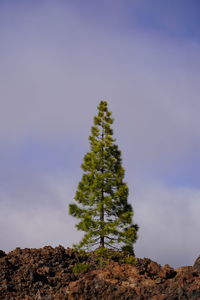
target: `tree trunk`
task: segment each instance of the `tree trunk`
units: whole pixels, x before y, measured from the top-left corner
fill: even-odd
[[[104,248],[104,237],[103,235],[100,239],[100,248]]]
[[[102,186],[101,197],[101,203],[102,201],[101,206],[100,217],[100,221],[104,222],[104,202],[103,204],[104,196],[104,190]],[[104,236],[100,236],[100,248],[104,248]],[[104,136],[104,131],[102,127],[102,132],[101,139],[103,142]],[[101,172],[103,175],[104,171],[104,167],[102,167]],[[102,148],[102,161],[103,159],[103,152],[104,150],[102,146]],[[103,225],[101,225],[101,229],[103,229]]]
[[[103,223],[104,219],[104,204],[102,203],[101,212],[100,219]],[[104,248],[104,236],[101,236],[100,239],[100,248]],[[103,229],[103,227],[101,224],[101,229]],[[103,196],[103,190],[102,192],[102,198]]]

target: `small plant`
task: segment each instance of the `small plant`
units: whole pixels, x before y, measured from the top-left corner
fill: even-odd
[[[105,258],[109,258],[107,259],[111,258],[111,251],[109,249],[105,248],[99,248],[95,250],[95,253],[100,257]]]
[[[128,257],[121,258],[120,261],[121,263],[135,265],[137,263],[137,259],[133,256],[126,256]]]
[[[134,265],[137,263],[137,260],[134,255],[130,255],[128,251],[118,251],[112,250],[105,248],[99,248],[94,252],[97,254],[98,258],[97,257],[97,262],[100,267],[102,267],[108,264],[109,264],[109,262],[113,261],[125,264],[129,264]]]
[[[82,249],[79,249],[78,254],[79,257],[81,261],[87,260],[88,258],[88,253]]]
[[[87,272],[89,268],[89,265],[85,263],[76,263],[73,268],[74,269],[72,269],[75,274],[81,274]]]
[[[110,260],[108,259],[106,259],[102,257],[98,257],[97,259],[97,263],[99,266],[101,268],[109,264]]]
[[[87,256],[88,255],[86,251],[82,249],[79,250],[79,255],[82,256]]]

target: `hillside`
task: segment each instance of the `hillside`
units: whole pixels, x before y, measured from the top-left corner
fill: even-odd
[[[182,267],[178,269],[174,269],[168,265],[162,266],[146,258],[142,259],[138,258],[134,264],[124,264],[118,256],[113,254],[107,260],[94,253],[79,253],[72,249],[68,248],[66,249],[61,246],[54,248],[47,246],[40,249],[23,249],[17,248],[6,255],[2,250],[0,253],[0,299],[9,300],[23,300],[36,299],[51,300],[55,299],[84,300],[91,300],[102,299],[111,300],[115,299],[119,300],[142,299],[164,299],[168,300],[183,299],[200,299],[200,273],[198,273],[198,260],[194,266]]]

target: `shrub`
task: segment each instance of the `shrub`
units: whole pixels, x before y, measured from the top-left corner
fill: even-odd
[[[137,263],[137,259],[133,256],[126,256],[128,257],[121,258],[119,262],[126,264],[136,265],[135,264]]]
[[[76,263],[73,268],[74,269],[72,269],[75,274],[79,274],[82,273],[80,274],[87,272],[89,268],[89,265],[85,263]]]

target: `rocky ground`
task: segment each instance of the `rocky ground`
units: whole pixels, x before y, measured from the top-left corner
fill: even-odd
[[[61,246],[54,248],[49,246],[39,249],[23,249],[17,248],[6,255],[3,251],[0,251],[0,299],[11,300],[27,300],[31,299],[56,300],[62,299],[75,300],[95,300],[102,299],[109,300],[154,299],[152,300],[161,299],[171,300],[182,299],[200,299],[200,257],[196,262],[194,266],[182,267],[178,269],[174,269],[167,265],[162,267],[158,264],[146,258],[137,260],[131,264],[124,264],[121,259],[113,254],[109,258],[105,259],[94,253],[85,254],[79,253],[72,249],[66,249]]]

